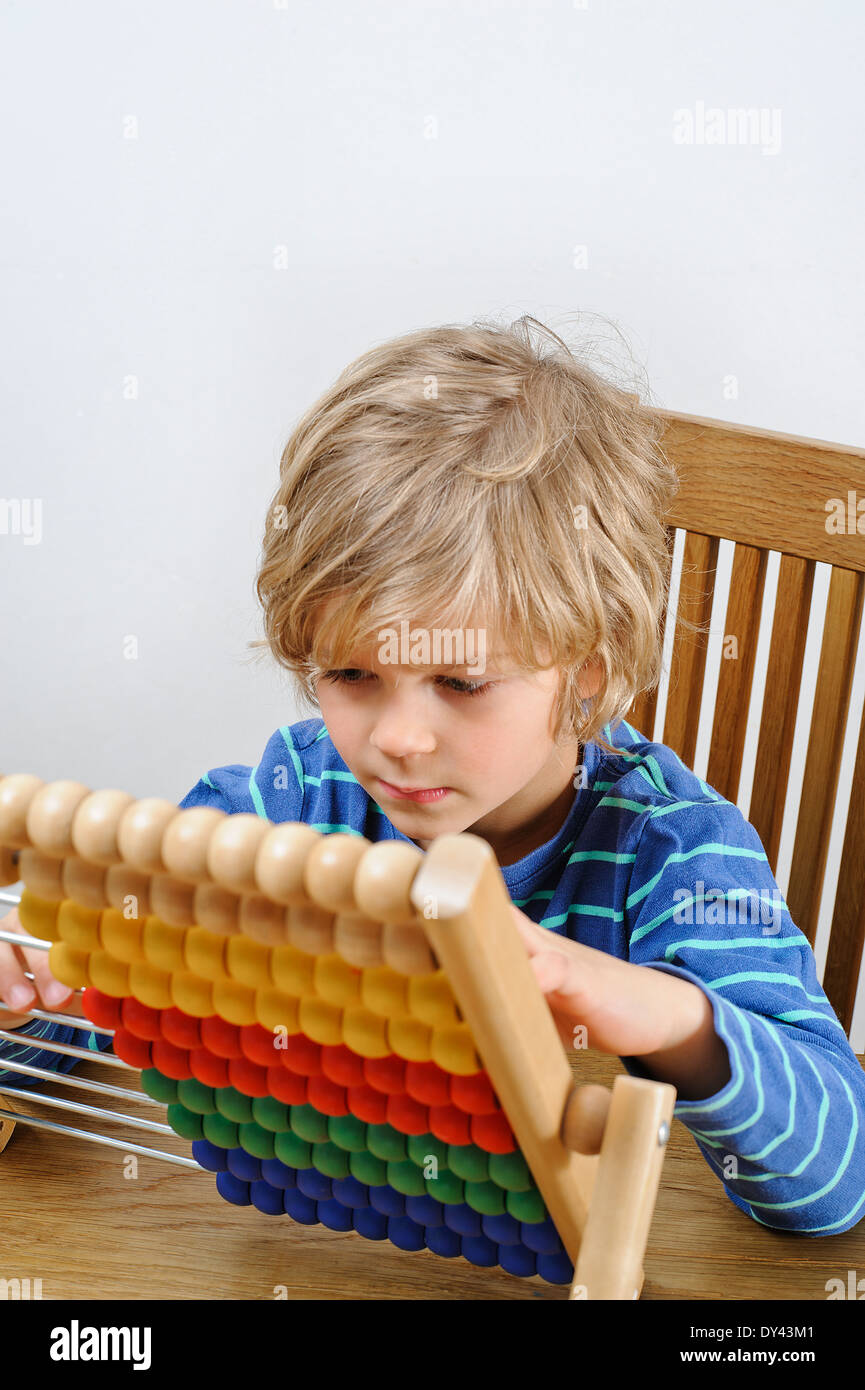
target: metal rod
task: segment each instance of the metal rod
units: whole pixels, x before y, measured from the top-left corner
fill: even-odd
[[[5,890],[0,890],[0,903],[6,903],[15,906],[19,905],[21,900],[21,895],[15,895],[9,892]]]
[[[109,1121],[114,1123],[125,1122],[136,1128],[148,1130],[156,1133],[173,1134],[171,1126],[154,1121],[128,1115],[38,1092],[27,1092],[33,1101],[58,1109]],[[21,1089],[0,1085],[0,1095],[10,1095],[21,1099]]]
[[[26,1064],[8,1061],[4,1059],[0,1070],[14,1072],[30,1077],[54,1081],[61,1084],[87,1090],[97,1094],[115,1097],[124,1100],[137,1102],[150,1106],[161,1107],[163,1103],[155,1100],[145,1092],[137,1092],[91,1080],[75,1074],[68,1074]]]
[[[0,1000],[0,1010],[12,1013],[26,1013],[34,1018],[54,1022],[86,1031],[91,1031],[113,1037],[115,1030],[94,1024],[84,1016],[75,1015],[58,1012],[49,1012],[36,1008],[31,1008],[27,1010],[14,1010]],[[2,1023],[2,1013],[0,1013],[0,1023]]]
[[[25,1035],[0,1028],[0,1040],[12,1042],[21,1045],[38,1046],[39,1050],[46,1050],[85,1060],[90,1060],[114,1067],[130,1070],[141,1070],[134,1068],[112,1053],[91,1050],[57,1042],[52,1039],[35,1038],[30,1039]],[[2,1058],[0,1058],[0,1069],[2,1069]],[[86,1024],[81,1026],[86,1030]]]
[[[0,1109],[0,1118],[10,1120],[55,1132],[85,1139],[128,1152],[133,1152],[162,1159],[189,1168],[202,1170],[202,1166],[192,1159],[149,1148],[132,1142],[131,1143],[67,1126],[58,1125],[53,1122],[27,1115]]]
[[[55,943],[27,935],[23,935],[19,932],[13,932],[0,928],[0,940],[23,949],[34,949],[46,951]]]

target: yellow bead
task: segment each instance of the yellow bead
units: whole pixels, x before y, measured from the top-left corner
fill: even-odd
[[[76,949],[62,940],[52,945],[48,953],[48,963],[51,974],[62,983],[74,989],[84,988],[93,983],[89,973],[89,963],[88,953]]]
[[[75,949],[86,951],[100,948],[99,929],[100,911],[83,907],[72,899],[66,899],[58,906],[57,927],[60,938]]]
[[[300,1000],[273,987],[256,990],[255,1002],[257,1021],[264,1028],[270,1031],[282,1028],[290,1035],[301,1032],[299,1014]]]
[[[142,933],[142,943],[147,962],[165,972],[186,969],[184,942],[187,929],[171,925],[155,915],[146,917]]]
[[[431,1027],[407,1015],[401,1017],[389,1019],[387,1023],[387,1038],[390,1050],[398,1056],[410,1061],[425,1062],[432,1060],[432,1043],[433,1031]]]
[[[444,972],[440,970],[430,974],[408,977],[408,1000],[411,1013],[417,1018],[435,1028],[458,1023],[459,1017],[449,982]]]
[[[469,1075],[482,1069],[482,1064],[476,1052],[468,1024],[462,1023],[433,1029],[431,1048],[432,1060],[443,1069],[457,1075]]]
[[[323,1045],[338,1046],[343,1041],[342,1011],[336,1006],[314,996],[307,996],[299,1001],[298,1019],[301,1031],[314,1041]]]
[[[142,919],[124,918],[123,913],[115,908],[106,908],[101,912],[99,931],[101,944],[105,951],[120,961],[130,964],[135,961],[145,961],[145,956],[142,941],[142,935],[144,923]]]
[[[247,986],[230,979],[214,981],[213,988],[213,1001],[215,1010],[224,1020],[239,1026],[249,1025],[257,1022],[255,1003],[255,991]]]
[[[171,976],[171,990],[172,1004],[185,1013],[198,1018],[208,1017],[216,1012],[213,999],[214,983],[188,971],[180,971]]]
[[[18,909],[19,920],[27,933],[34,938],[56,942],[61,941],[57,921],[60,903],[36,896],[25,889],[22,893]]]
[[[270,966],[271,948],[264,944],[242,934],[236,934],[227,938],[225,959],[230,977],[236,981],[256,990],[267,988],[272,983]]]
[[[146,961],[142,962],[136,961],[129,966],[129,976],[130,992],[141,1002],[154,1009],[166,1009],[172,1007],[171,974]]]
[[[184,940],[184,956],[186,969],[210,981],[226,979],[228,975],[225,959],[226,946],[228,938],[198,926],[186,930]]]
[[[341,1008],[360,1001],[361,971],[335,954],[315,957],[313,980],[314,989],[319,997]]]
[[[127,963],[117,960],[102,949],[91,952],[89,957],[88,968],[90,983],[102,992],[115,997],[123,997],[132,993],[129,982],[130,967]]]
[[[345,1009],[343,1021],[343,1040],[345,1045],[362,1056],[373,1058],[389,1055],[391,1050],[387,1036],[387,1021],[361,1006],[356,1006]]]
[[[386,966],[368,968],[363,971],[360,1003],[372,1012],[386,1018],[409,1017],[408,998],[408,977]]]
[[[283,991],[299,998],[314,993],[314,974],[316,959],[313,955],[301,951],[289,944],[272,948],[271,971],[274,984]]]

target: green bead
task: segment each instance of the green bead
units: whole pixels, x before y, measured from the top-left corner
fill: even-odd
[[[430,1158],[435,1159],[439,1171],[444,1168],[449,1167],[448,1156],[449,1146],[431,1133],[420,1135],[407,1136],[407,1157],[420,1168],[425,1169],[429,1163]]]
[[[497,1215],[505,1213],[505,1192],[490,1180],[482,1182],[465,1182],[465,1202],[475,1211],[484,1215]]]
[[[252,1110],[254,1121],[263,1128],[274,1133],[288,1132],[291,1128],[289,1107],[271,1096],[252,1099]]]
[[[386,1162],[398,1162],[405,1161],[407,1157],[406,1137],[387,1123],[382,1125],[368,1125],[367,1139],[369,1151]]]
[[[328,1141],[328,1134],[327,1117],[310,1105],[294,1105],[290,1107],[290,1121],[292,1131],[299,1137],[310,1143],[324,1142]]]
[[[250,1155],[263,1159],[275,1157],[275,1137],[273,1133],[254,1122],[248,1122],[239,1125],[239,1141],[241,1145]]]
[[[349,1176],[350,1170],[349,1155],[331,1142],[314,1143],[312,1154],[312,1165],[321,1173],[330,1178],[344,1178]]]
[[[464,1145],[452,1145],[448,1145],[447,1166],[461,1178],[467,1182],[483,1183],[490,1180],[489,1161],[490,1155],[474,1144]]]
[[[425,1195],[426,1191],[425,1181],[422,1170],[409,1160],[400,1162],[394,1161],[387,1163],[387,1182],[397,1191],[407,1196],[418,1196]]]
[[[459,1204],[465,1200],[465,1183],[448,1169],[440,1170],[439,1176],[435,1179],[429,1178],[425,1179],[425,1189],[428,1195],[441,1202],[448,1204]]]
[[[178,1101],[177,1082],[166,1076],[157,1069],[150,1067],[142,1070],[140,1074],[142,1088],[148,1096],[157,1101],[166,1105]]]
[[[365,1152],[354,1152],[350,1154],[350,1168],[351,1174],[357,1181],[369,1186],[381,1186],[387,1183],[387,1163],[367,1151]]]
[[[500,1187],[510,1192],[522,1192],[530,1190],[536,1186],[522,1153],[516,1150],[507,1154],[489,1154],[489,1178]]]
[[[354,1114],[338,1117],[329,1117],[328,1124],[328,1134],[329,1140],[340,1148],[351,1153],[365,1152],[367,1148],[367,1125]]]
[[[176,1133],[182,1137],[193,1140],[205,1137],[202,1126],[202,1117],[189,1110],[178,1102],[167,1106],[167,1120]]]
[[[220,1113],[210,1116],[203,1116],[202,1123],[204,1137],[214,1144],[227,1149],[239,1146],[238,1126]]]
[[[232,1086],[215,1089],[215,1101],[218,1113],[226,1119],[237,1124],[249,1122],[253,1120],[252,1099]]]
[[[177,1082],[177,1092],[178,1100],[188,1109],[200,1115],[217,1113],[214,1089],[204,1085],[194,1077]]]
[[[312,1145],[291,1132],[277,1134],[274,1139],[275,1156],[287,1166],[298,1169],[312,1168]]]
[[[535,1189],[527,1192],[507,1192],[506,1197],[506,1205],[508,1213],[519,1221],[534,1224],[544,1221],[547,1216],[546,1208],[539,1192]]]

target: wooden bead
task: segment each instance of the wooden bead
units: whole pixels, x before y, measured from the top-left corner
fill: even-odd
[[[29,774],[14,774],[0,778],[0,844],[13,850],[31,846],[31,840],[26,828],[26,818],[30,805],[38,791],[45,786],[44,780]]]
[[[44,785],[32,799],[26,817],[26,829],[32,844],[45,853],[61,856],[74,852],[71,836],[72,823],[76,812],[81,803],[90,793],[90,789],[75,781],[61,780]]]
[[[165,868],[162,858],[162,842],[167,827],[174,818],[180,814],[178,807],[172,803],[160,798],[145,798],[133,802],[122,815],[117,830],[117,846],[124,862],[144,873],[164,872]]]
[[[90,909],[99,910],[110,905],[105,890],[106,869],[74,854],[62,860],[62,880],[65,896]]]
[[[611,1100],[611,1090],[603,1085],[587,1084],[574,1088],[566,1103],[561,1130],[561,1138],[565,1148],[586,1155],[599,1154]]]
[[[271,902],[268,898],[258,893],[244,895],[240,900],[239,921],[240,931],[254,941],[267,945],[283,945],[288,941],[287,910],[283,905]]]
[[[423,928],[418,924],[412,923],[385,923],[382,935],[382,951],[385,964],[395,971],[405,975],[418,975],[431,973],[439,967]]]
[[[333,948],[345,961],[359,969],[383,965],[382,935],[383,929],[381,922],[366,917],[338,915],[334,918],[333,930]]]
[[[194,907],[194,885],[180,882],[169,875],[153,874],[150,885],[150,901],[152,914],[160,918],[174,927],[187,927],[195,924]]]
[[[34,849],[21,849],[19,861],[19,871],[26,888],[35,896],[53,902],[60,902],[67,896],[63,884],[63,860]]]
[[[196,924],[210,932],[222,935],[230,935],[239,931],[238,918],[240,901],[237,895],[215,884],[205,883],[197,886],[194,892],[193,909]]]
[[[294,822],[288,822],[269,828],[258,849],[255,866],[255,876],[258,889],[271,900],[298,907],[311,901],[304,882],[304,873],[307,856],[322,838],[322,834],[310,826]]]
[[[153,912],[150,900],[150,875],[123,864],[109,866],[105,874],[105,891],[109,905],[122,914],[125,920],[143,920]]]
[[[197,884],[212,881],[207,861],[209,842],[216,829],[228,818],[227,813],[211,807],[199,807],[179,811],[168,824],[162,838],[161,852],[164,865],[169,873],[190,883]]]
[[[213,880],[222,886],[239,894],[256,892],[258,888],[254,873],[257,854],[263,840],[268,832],[269,823],[250,813],[238,813],[226,817],[210,836],[207,849],[207,867]]]
[[[18,851],[0,846],[0,886],[5,886],[17,883],[20,879],[20,873],[18,861]]]
[[[355,900],[353,884],[356,870],[361,859],[370,847],[370,843],[363,837],[346,833],[334,833],[321,836],[318,844],[311,849],[305,863],[304,882],[309,895],[319,906],[336,913],[362,915]]]
[[[353,890],[358,909],[366,916],[383,922],[404,923],[416,920],[418,915],[410,899],[411,884],[423,860],[423,852],[417,847],[399,841],[383,841],[370,846],[359,860],[354,877]]]
[[[303,906],[289,908],[287,914],[287,931],[289,944],[311,955],[333,953],[333,915],[313,904]]]
[[[126,809],[134,803],[134,797],[122,791],[113,789],[103,789],[91,793],[80,804],[73,819],[71,834],[73,849],[83,858],[106,867],[122,861],[117,842],[117,835],[120,822]]]

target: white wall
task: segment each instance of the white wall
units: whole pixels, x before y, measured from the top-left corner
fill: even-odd
[[[272,729],[299,716],[280,673],[248,662],[245,641],[259,632],[252,586],[264,516],[283,443],[300,413],[348,361],[374,343],[421,325],[529,312],[556,327],[578,312],[598,313],[618,324],[662,406],[857,445],[864,436],[861,232],[865,217],[861,151],[863,11],[844,0],[817,7],[787,0],[727,4],[454,0],[366,3],[80,0],[32,0],[0,11],[0,122],[3,133],[0,496],[42,502],[41,543],[0,533],[3,674],[0,680],[0,767],[179,799],[205,769],[225,762],[256,762]],[[725,118],[725,143],[677,143],[678,110],[762,111],[763,132],[751,143]],[[138,659],[123,656],[127,636],[138,638]],[[853,700],[863,700],[861,660]]]

